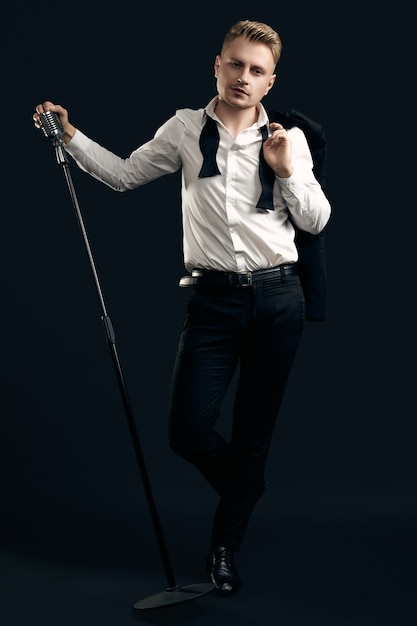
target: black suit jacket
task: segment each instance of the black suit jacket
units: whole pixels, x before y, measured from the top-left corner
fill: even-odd
[[[305,297],[306,309],[306,319],[310,321],[321,321],[325,319],[326,309],[327,273],[326,264],[325,229],[317,235],[313,235],[294,226],[296,234],[295,239],[299,256],[298,264],[300,279]],[[327,141],[322,126],[296,110],[291,109],[285,112],[269,111],[268,116],[271,122],[279,122],[287,129],[297,126],[304,132],[312,154],[314,167],[313,172],[324,191],[326,182],[326,167]]]

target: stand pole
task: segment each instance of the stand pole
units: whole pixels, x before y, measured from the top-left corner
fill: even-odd
[[[125,381],[117,351],[115,335],[111,320],[107,312],[102,290],[84,222],[70,172],[69,165],[62,138],[58,136],[53,138],[57,161],[62,167],[84,241],[100,304],[102,314],[101,318],[104,326],[105,332],[120,390],[137,461],[160,552],[168,586],[164,591],[134,603],[134,608],[141,609],[155,608],[185,601],[210,593],[214,588],[213,583],[202,583],[180,587],[176,583],[167,548],[156,506],[132,409]]]

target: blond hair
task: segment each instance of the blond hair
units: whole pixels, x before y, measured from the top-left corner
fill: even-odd
[[[239,37],[242,37],[252,42],[263,43],[269,47],[273,56],[274,62],[276,65],[281,55],[282,45],[280,37],[276,31],[266,24],[258,21],[240,20],[233,25],[225,36],[222,46],[221,54],[230,42]]]

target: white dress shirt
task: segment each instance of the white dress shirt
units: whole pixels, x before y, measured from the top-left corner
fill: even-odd
[[[254,125],[244,130],[234,139],[215,113],[216,96],[203,110],[181,109],[156,131],[155,137],[138,148],[126,159],[116,156],[78,130],[65,148],[83,170],[117,191],[132,189],[182,168],[182,208],[184,265],[189,272],[198,267],[233,272],[253,271],[296,262],[298,257],[294,239],[294,229],[288,217],[289,212],[295,224],[300,228],[314,234],[320,233],[330,217],[330,204],[312,172],[312,157],[304,134],[297,126],[287,131],[292,143],[293,174],[288,178],[276,178],[274,186],[274,211],[255,208],[261,193],[258,167],[262,139],[260,128],[268,122],[266,111],[260,103],[258,119]],[[198,179],[203,159],[199,146],[199,139],[207,114],[218,122],[220,138],[217,160],[221,175]]]

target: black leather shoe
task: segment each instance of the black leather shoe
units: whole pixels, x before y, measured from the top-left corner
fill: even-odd
[[[233,558],[235,553],[226,547],[222,546],[211,551],[207,560],[207,568],[208,574],[215,586],[217,593],[224,595],[230,595],[236,592],[241,587],[241,580],[235,567]]]

